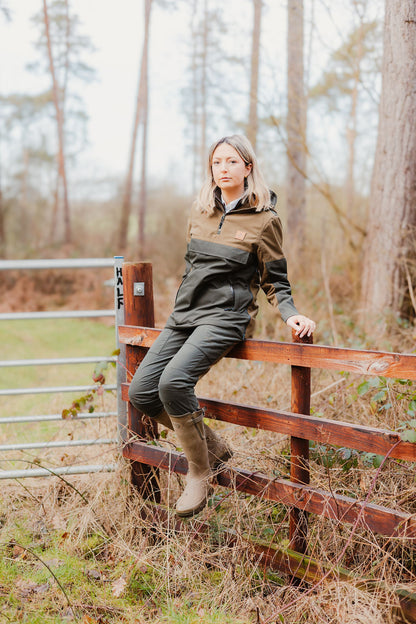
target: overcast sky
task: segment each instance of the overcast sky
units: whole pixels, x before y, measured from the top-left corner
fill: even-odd
[[[89,35],[96,50],[87,60],[97,71],[97,80],[82,87],[82,93],[90,119],[88,127],[89,145],[80,157],[78,167],[86,176],[124,176],[126,170],[137,87],[138,71],[142,40],[143,0],[70,0],[71,10],[79,15],[82,33]],[[152,178],[166,180],[174,176],[185,179],[183,168],[191,166],[184,154],[184,135],[186,120],[181,110],[182,103],[180,93],[185,83],[186,68],[188,63],[186,43],[189,39],[189,17],[182,7],[181,11],[164,10],[154,7],[151,25],[151,83],[149,153],[149,170]],[[42,0],[9,0],[12,19],[9,23],[0,16],[0,94],[38,92],[50,86],[50,76],[40,77],[29,73],[24,67],[34,56],[33,43],[38,36],[30,17],[42,8]],[[277,82],[285,81],[286,11],[285,1],[268,0],[262,25],[262,61],[264,66],[274,64],[269,88],[263,84],[264,93],[269,93],[272,102]],[[233,30],[233,23],[243,18],[247,25],[247,33],[251,31],[252,14],[250,3],[244,0],[230,0],[215,5],[221,6],[230,29],[228,43],[238,54],[243,46],[249,52],[251,42],[241,28]],[[326,40],[319,43],[320,49],[313,65],[316,71],[316,59],[324,61],[325,55],[330,48],[337,45],[341,33],[334,29],[327,12],[320,11],[320,31],[325,33]],[[344,3],[335,0],[337,15],[342,17]],[[220,123],[218,130],[220,135],[228,133],[230,129]],[[239,110],[237,118],[244,118],[246,113]],[[307,37],[309,27],[307,22],[305,29]]]

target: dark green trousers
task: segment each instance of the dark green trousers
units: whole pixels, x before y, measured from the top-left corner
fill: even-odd
[[[212,325],[201,325],[191,329],[175,329],[165,328],[158,337],[139,366],[132,380],[129,390],[129,399],[135,407],[151,417],[156,417],[165,409],[171,416],[178,416],[197,411],[199,406],[194,389],[199,378],[237,343],[241,341],[241,330],[231,327],[219,327]]]

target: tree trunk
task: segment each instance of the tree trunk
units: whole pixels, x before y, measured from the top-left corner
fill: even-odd
[[[358,99],[359,87],[361,80],[361,66],[364,56],[364,44],[365,32],[363,19],[361,16],[361,22],[358,33],[357,55],[352,59],[353,65],[353,84],[351,94],[351,104],[349,117],[346,131],[348,150],[348,155],[347,174],[345,182],[346,202],[347,212],[356,222],[357,218],[355,200],[355,178],[354,173],[356,149],[358,106]]]
[[[143,67],[143,96],[142,119],[143,132],[142,133],[142,151],[141,174],[141,178],[138,211],[138,238],[139,254],[143,256],[145,248],[145,225],[147,206],[147,142],[148,120],[148,67],[149,45],[149,35],[150,13],[152,0],[145,0],[145,32],[143,54],[144,58]]]
[[[193,0],[192,7],[192,17],[191,21],[192,43],[191,72],[191,87],[192,109],[191,115],[192,133],[192,196],[196,195],[200,180],[198,179],[199,171],[198,122],[198,58],[198,37],[197,6],[197,0]]]
[[[51,219],[50,223],[49,238],[51,245],[57,238],[58,227],[59,205],[60,178],[59,172],[57,172],[55,184],[55,188],[53,196],[53,201]]]
[[[355,216],[354,202],[355,196],[355,180],[354,176],[355,156],[355,149],[357,134],[357,111],[358,89],[358,80],[355,75],[353,88],[351,96],[351,105],[348,123],[346,131],[348,150],[347,173],[345,183],[346,201],[348,214],[352,217]]]
[[[143,118],[143,111],[145,80],[145,66],[147,62],[146,56],[148,45],[151,2],[145,0],[144,7],[144,16],[145,20],[144,27],[144,37],[140,67],[135,112],[128,167],[123,198],[119,228],[118,239],[118,251],[121,253],[125,251],[127,247],[128,235],[128,228],[131,211],[134,170],[138,130]]]
[[[389,314],[399,315],[403,307],[406,285],[405,276],[408,263],[416,258],[414,239],[416,223],[416,131],[415,127],[416,111],[416,6],[413,0],[385,0],[384,50],[378,135],[372,181],[367,234],[364,250],[361,309],[363,325],[367,332],[374,335],[385,329]]]
[[[252,39],[251,66],[250,87],[249,117],[247,135],[254,149],[256,149],[258,126],[258,94],[259,72],[260,42],[262,4],[262,0],[253,0],[254,6],[254,17]]]
[[[202,49],[201,52],[201,65],[200,100],[201,104],[200,125],[201,138],[200,145],[200,162],[202,175],[205,173],[204,163],[206,162],[207,150],[207,109],[206,105],[207,99],[207,73],[208,51],[209,25],[208,2],[204,0],[203,21]]]
[[[71,224],[66,169],[64,139],[64,124],[63,105],[60,101],[59,88],[53,59],[48,12],[46,0],[43,0],[43,7],[45,30],[49,62],[49,66],[52,80],[52,86],[53,100],[57,124],[58,144],[58,168],[59,176],[62,180],[63,202],[64,238],[66,243],[71,243]]]
[[[303,0],[288,0],[288,65],[287,69],[288,83],[287,142],[287,199],[288,231],[291,249],[296,253],[301,252],[304,236],[305,206],[306,142],[306,99],[304,91],[303,33]]]
[[[6,258],[6,240],[5,219],[5,209],[3,196],[1,184],[1,174],[0,177],[0,258]]]

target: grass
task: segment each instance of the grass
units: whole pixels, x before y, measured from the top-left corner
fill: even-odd
[[[104,323],[82,319],[52,319],[47,321],[32,320],[28,321],[4,321],[0,323],[0,338],[4,360],[16,360],[66,357],[109,356],[115,349],[115,329]],[[0,389],[10,388],[75,385],[87,385],[92,383],[91,376],[94,366],[90,364],[72,365],[7,367],[2,369]],[[41,413],[52,413],[44,410],[56,408],[62,401],[62,393],[57,401],[49,395],[11,396],[1,398],[1,414],[11,416]]]
[[[275,615],[273,621],[289,624],[331,622],[390,624],[398,621],[392,612],[397,601],[392,591],[397,584],[411,588],[412,581],[397,570],[397,558],[405,544],[389,545],[388,540],[375,541],[373,536],[360,532],[348,553],[349,567],[357,576],[366,575],[371,567],[375,579],[383,575],[388,582],[385,592],[367,591],[350,583],[330,582],[316,587],[312,594],[303,595],[302,591],[288,584],[285,577],[266,568],[254,557],[243,535],[262,536],[285,545],[287,508],[234,492],[218,507],[208,507],[198,516],[209,525],[208,534],[199,537],[196,523],[191,519],[175,530],[172,516],[167,523],[153,524],[148,507],[130,487],[126,467],[115,474],[70,478],[83,497],[58,478],[25,489],[17,484],[4,489],[0,503],[0,614],[6,622],[70,622],[144,624],[180,623],[255,624],[283,609],[283,616]],[[311,522],[310,550],[316,556],[323,558],[330,564],[348,535],[348,526],[341,532],[327,522],[318,519]],[[220,535],[227,525],[233,528],[236,540],[232,548],[224,547]],[[163,475],[165,498],[169,487],[175,496],[178,490],[177,478]],[[224,496],[227,492],[217,489],[216,497]]]
[[[108,356],[115,350],[115,329],[104,322],[84,319],[53,319],[46,321],[35,320],[25,321],[3,321],[0,325],[0,339],[6,359],[12,360],[67,357]],[[64,440],[115,438],[115,419],[91,421],[73,420],[0,425],[0,443],[5,444]],[[55,365],[3,367],[0,383],[0,389],[11,388],[27,388],[93,385],[94,364],[78,364],[74,365]],[[81,463],[99,463],[114,452],[111,447],[78,447],[43,450],[13,451],[1,455],[1,468],[6,469],[31,467],[35,464],[51,466]],[[0,397],[0,415],[10,417],[49,414],[59,414],[84,392],[73,393],[62,392],[53,394],[33,394]],[[115,411],[115,398],[113,394],[105,394],[96,399],[95,411]],[[109,366],[106,383],[115,384],[115,370]]]

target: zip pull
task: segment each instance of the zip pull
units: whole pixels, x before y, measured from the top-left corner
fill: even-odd
[[[217,233],[217,235],[220,234],[227,212],[226,214],[225,211],[221,218],[218,228]]]

